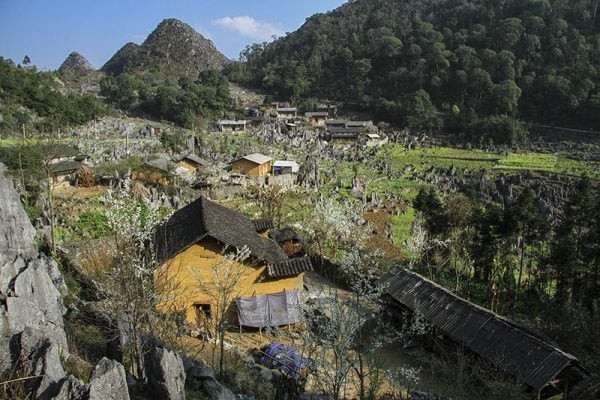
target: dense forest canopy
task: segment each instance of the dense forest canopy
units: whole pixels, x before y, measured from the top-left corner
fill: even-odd
[[[141,113],[154,118],[172,121],[181,126],[190,128],[200,119],[218,117],[225,110],[232,107],[228,79],[217,70],[205,70],[200,73],[197,81],[183,75],[177,82],[166,80],[155,74],[122,74],[115,76],[106,76],[100,81],[101,93],[110,102],[121,109],[134,113]]]
[[[598,0],[358,0],[349,2],[332,12],[311,16],[299,30],[273,42],[249,46],[241,55],[246,64],[229,66],[230,77],[261,87],[283,98],[298,99],[311,96],[340,100],[350,105],[374,110],[378,117],[419,129],[442,128],[476,143],[483,134],[496,143],[515,143],[526,134],[521,121],[594,129],[598,127],[600,112],[600,90],[597,84],[600,47]]]
[[[109,111],[108,107],[93,94],[86,94],[64,93],[62,83],[55,72],[38,72],[35,67],[27,68],[17,66],[11,61],[0,58],[0,133],[20,132],[25,128],[28,132],[31,128],[39,132],[52,133],[68,126],[74,126],[82,124],[98,116],[104,115]]]

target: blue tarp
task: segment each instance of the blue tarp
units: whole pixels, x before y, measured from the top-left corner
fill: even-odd
[[[302,372],[307,368],[307,363],[308,359],[299,354],[297,350],[292,346],[275,341],[269,344],[263,348],[263,354],[260,360],[261,364],[274,369],[278,369],[297,381],[299,381],[303,376]]]

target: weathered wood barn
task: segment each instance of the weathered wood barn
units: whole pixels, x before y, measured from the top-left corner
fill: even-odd
[[[472,303],[412,271],[397,269],[384,278],[386,287],[384,296],[385,312],[392,317],[399,317],[407,312],[420,314],[433,327],[436,336],[440,335],[454,343],[458,344],[506,373],[526,384],[535,394],[538,399],[561,393],[566,393],[569,387],[587,373],[579,364],[577,358],[561,349],[522,326],[504,317]]]
[[[203,324],[211,315],[211,310],[215,309],[215,294],[211,290],[218,290],[213,284],[215,277],[213,269],[223,265],[224,249],[247,247],[250,253],[249,258],[234,265],[239,271],[241,278],[235,290],[241,297],[250,298],[262,295],[277,295],[294,291],[302,288],[304,272],[312,270],[311,261],[306,257],[288,257],[278,243],[259,233],[271,225],[262,220],[255,221],[235,211],[222,206],[203,197],[201,197],[174,213],[168,220],[156,228],[154,232],[156,253],[160,266],[155,274],[159,288],[164,288],[163,297],[167,300],[160,306],[163,310],[184,312],[188,322],[195,324]],[[295,308],[294,313],[298,312],[299,304],[286,304]],[[263,320],[265,327],[273,321]],[[230,317],[234,319],[232,311]]]

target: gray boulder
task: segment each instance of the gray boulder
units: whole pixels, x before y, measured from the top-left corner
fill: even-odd
[[[36,378],[28,380],[27,384],[31,392],[36,394],[36,399],[51,399],[58,391],[60,387],[60,383],[66,375],[61,363],[60,358],[61,350],[57,344],[51,341],[40,331],[27,326],[18,334],[13,336],[11,340],[11,347],[15,350],[12,358],[22,361],[26,375],[36,377]]]
[[[125,370],[123,366],[118,362],[104,357],[97,365],[92,374],[89,386],[89,400],[130,400],[127,384]]]
[[[76,378],[72,375],[68,375],[62,382],[58,392],[51,400],[89,400],[89,385],[84,384],[82,381]]]
[[[12,293],[6,298],[6,306],[10,333],[15,334],[22,331],[27,327],[38,330],[43,333],[51,342],[66,350],[67,342],[63,322],[63,306],[61,296],[48,274],[47,265],[50,261],[47,257],[43,256],[28,263],[26,268],[17,276],[9,289]]]
[[[149,385],[154,389],[155,398],[167,400],[185,400],[185,386],[186,376],[182,358],[176,353],[161,347],[155,347],[145,356],[146,371]]]
[[[236,396],[228,389],[221,384],[215,377],[213,370],[201,361],[183,357],[183,359],[186,375],[186,387],[187,387],[193,390],[201,390],[208,399],[213,400],[237,400]]]
[[[0,162],[0,253],[7,258],[13,258],[19,254],[28,257],[33,257],[37,252],[34,238],[36,232],[23,208],[18,195],[14,189],[12,182],[4,174],[5,166]]]

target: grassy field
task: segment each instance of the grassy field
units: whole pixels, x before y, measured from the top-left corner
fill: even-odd
[[[399,145],[390,145],[387,149],[379,153],[379,157],[387,157],[395,169],[402,169],[409,164],[417,170],[421,170],[433,167],[446,168],[455,167],[459,169],[468,169],[473,170],[484,169],[491,171],[508,173],[527,170],[539,172],[545,172],[565,174],[577,176],[587,175],[594,178],[600,178],[600,164],[575,160],[564,154],[518,152],[508,153],[488,152],[481,150],[468,150],[448,148],[416,149],[409,150]]]

